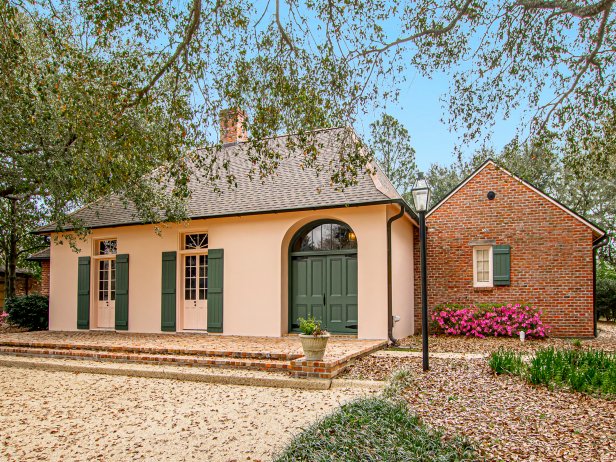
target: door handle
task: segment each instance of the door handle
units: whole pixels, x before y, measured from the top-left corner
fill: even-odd
[[[324,292],[323,297],[323,306],[327,305],[326,304],[326,296]]]

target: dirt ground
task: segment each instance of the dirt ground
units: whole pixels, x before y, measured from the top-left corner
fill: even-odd
[[[0,367],[0,388],[4,391],[0,403],[0,461],[136,461],[265,461],[305,426],[344,402],[372,392],[359,388],[318,391],[221,385],[170,380],[43,371]]]
[[[422,373],[421,358],[396,355],[383,356],[371,355],[358,360],[344,377],[385,380],[397,369],[410,369],[413,383],[405,389],[403,396],[409,404],[411,412],[415,413],[428,425],[441,428],[446,435],[465,435],[488,461],[532,461],[611,462],[616,460],[616,402],[564,391],[551,391],[544,387],[532,387],[518,377],[494,376],[485,359],[464,360],[460,359],[430,359],[430,372]]]
[[[540,348],[549,346],[562,347],[572,346],[573,339],[552,338],[542,339],[527,339],[524,343],[517,338],[492,337],[484,339],[462,336],[430,335],[429,340],[429,351],[442,353],[446,352],[465,353],[489,353],[496,350],[500,347],[523,352],[533,352]],[[583,348],[601,349],[605,351],[616,351],[616,323],[599,321],[598,326],[598,335],[595,339],[580,339]],[[400,346],[409,348],[413,351],[421,351],[422,339],[420,335],[400,339]]]

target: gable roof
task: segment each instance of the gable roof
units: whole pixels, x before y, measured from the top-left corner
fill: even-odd
[[[427,212],[426,217],[428,217],[449,199],[461,189],[479,173],[489,165],[491,165],[520,182],[523,185],[550,202],[588,227],[601,238],[605,236],[606,232],[590,221],[578,214],[530,183],[515,175],[489,158],[480,166],[457,186]]]
[[[188,202],[188,217],[192,219],[220,217],[366,205],[393,203],[399,203],[414,220],[416,216],[376,163],[369,165],[374,174],[362,172],[358,175],[357,184],[338,191],[330,180],[331,168],[338,163],[344,140],[350,134],[354,141],[357,136],[348,128],[335,128],[314,131],[315,145],[320,147],[318,162],[325,170],[319,174],[314,169],[302,168],[303,155],[290,151],[286,143],[288,135],[272,138],[266,141],[280,156],[279,164],[275,172],[262,180],[258,178],[250,179],[249,174],[254,166],[246,154],[248,143],[236,143],[224,146],[218,154],[229,161],[228,173],[235,176],[237,187],[232,187],[222,180],[217,193],[208,180],[200,179],[197,171],[191,181],[191,196]],[[134,205],[130,203],[125,206],[120,196],[112,195],[81,208],[72,215],[87,228],[97,228],[143,224]],[[53,223],[39,229],[37,233],[49,233],[57,230]]]
[[[47,247],[29,256],[26,260],[33,261],[39,261],[50,260],[50,247]]]

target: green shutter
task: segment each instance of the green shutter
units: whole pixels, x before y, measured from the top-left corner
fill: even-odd
[[[207,315],[207,328],[208,332],[223,332],[223,282],[224,264],[223,266],[224,254],[223,249],[210,249],[208,252],[208,292]]]
[[[89,329],[90,325],[90,257],[78,257],[78,289],[77,312],[77,329]]]
[[[176,252],[162,252],[162,289],[161,312],[161,331],[176,332],[176,270],[177,266],[176,261]]]
[[[504,245],[493,246],[493,282],[494,286],[510,286],[510,246]]]
[[[121,254],[116,256],[116,277],[115,322],[115,330],[128,330],[129,302],[129,296],[128,292],[129,286],[129,258],[128,254]]]

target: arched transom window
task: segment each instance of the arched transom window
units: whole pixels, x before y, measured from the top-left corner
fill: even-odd
[[[292,248],[292,252],[307,251],[324,251],[347,250],[357,249],[357,242],[355,234],[350,227],[345,224],[334,222],[327,222],[309,226],[304,229],[295,239]]]

